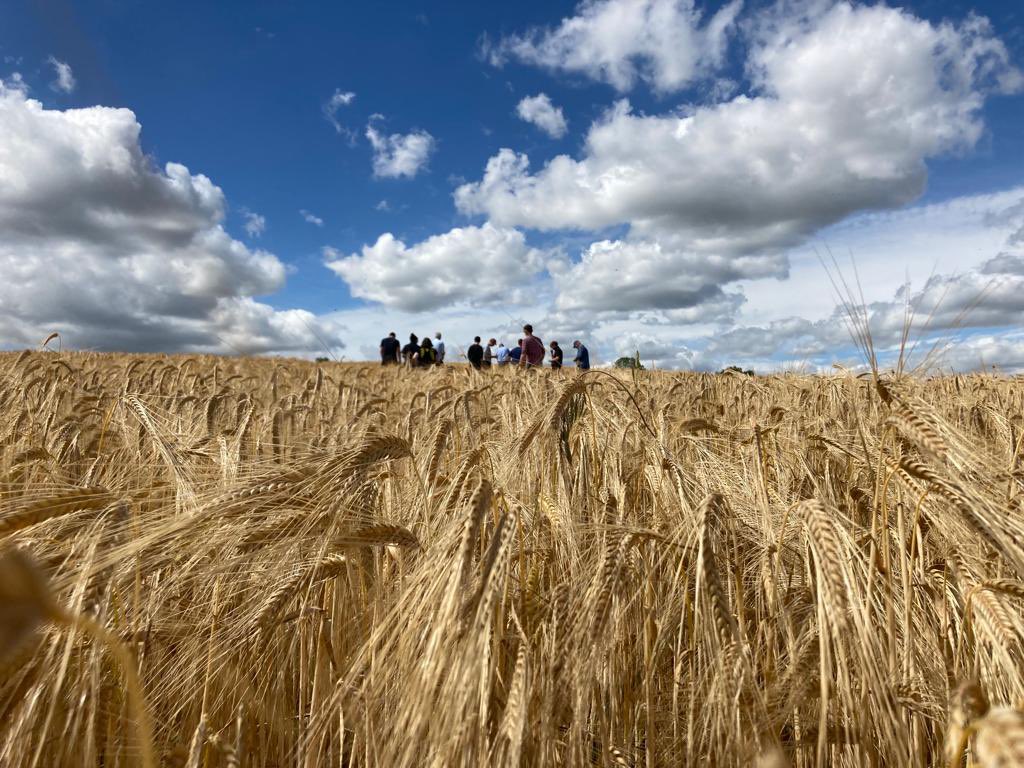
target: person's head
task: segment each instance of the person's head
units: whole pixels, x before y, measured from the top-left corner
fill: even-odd
[[[488,346],[493,346],[497,344],[497,342],[494,338],[490,338],[488,342]]]
[[[424,336],[422,343],[423,348],[432,348],[433,346],[432,342],[429,336]]]
[[[442,336],[441,332],[436,332],[435,334],[435,338],[440,340],[442,337]]]
[[[521,346],[523,342],[523,340],[521,337],[517,342],[518,345]]]
[[[396,338],[396,333],[394,332],[390,332],[389,335],[390,338]]]
[[[533,328],[531,324],[524,324],[523,329],[524,333],[529,336],[533,334]]]
[[[549,345],[552,349],[557,349],[558,347],[558,343],[556,340],[552,340]]]
[[[474,343],[480,344],[481,339],[479,336],[475,336],[474,339]]]
[[[580,339],[579,341],[578,339],[573,341],[573,347],[578,349],[581,345]]]
[[[418,343],[418,338],[415,333],[411,333],[409,338],[411,343],[416,344]]]

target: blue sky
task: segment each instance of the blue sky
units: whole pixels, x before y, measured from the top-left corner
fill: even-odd
[[[381,332],[441,325],[459,335],[512,333],[519,319],[543,320],[548,334],[587,334],[605,358],[645,348],[662,366],[711,367],[740,357],[764,365],[826,365],[839,344],[828,307],[835,303],[814,251],[827,246],[844,252],[855,247],[859,266],[879,266],[866,281],[882,335],[900,284],[892,275],[910,276],[924,308],[933,309],[925,280],[936,274],[956,296],[966,273],[997,274],[999,290],[1013,293],[1017,272],[992,272],[985,261],[1014,248],[1016,190],[1024,183],[1024,10],[1010,0],[923,1],[896,7],[824,1],[734,3],[725,33],[712,40],[706,25],[731,9],[687,0],[604,0],[580,3],[166,3],[58,2],[7,4],[0,10],[0,79],[6,81],[12,114],[31,100],[52,114],[99,106],[129,109],[141,129],[140,145],[160,177],[167,162],[185,165],[193,180],[201,174],[223,191],[219,221],[213,203],[204,238],[221,227],[228,238],[172,278],[138,269],[140,290],[112,337],[97,338],[99,307],[69,313],[28,312],[15,296],[0,297],[8,346],[56,328],[83,348],[241,350],[301,355],[319,352],[319,340],[305,348],[301,325],[315,330],[339,356],[362,357],[371,353]],[[816,194],[793,189],[795,211],[740,213],[705,227],[702,199],[727,201],[744,196],[746,174],[759,173],[758,152],[775,151],[789,141],[784,135],[767,148],[722,145],[722,169],[707,160],[693,177],[708,195],[686,193],[686,164],[665,173],[669,201],[639,187],[577,214],[568,211],[580,197],[571,185],[543,175],[544,163],[565,155],[584,185],[629,172],[637,166],[656,169],[653,190],[658,189],[654,139],[650,155],[595,154],[584,144],[590,129],[627,98],[631,108],[612,127],[643,143],[645,126],[710,113],[717,105],[770,93],[784,78],[770,63],[779,51],[805,44],[812,54],[814,37],[902,25],[933,53],[935,84],[950,105],[935,119],[926,102],[881,104],[877,145],[809,159],[826,169],[847,165],[853,181],[837,173],[833,189],[823,182],[816,193],[828,211],[809,212]],[[676,62],[679,45],[615,59],[615,50],[645,44],[599,36],[551,37],[592,13],[665,13],[704,46],[694,65]],[[397,178],[376,173],[368,127],[384,140],[430,134],[426,160]],[[1018,308],[1008,305],[996,324],[950,331],[1001,352],[1008,368],[1024,363],[1014,335]],[[529,156],[529,169],[500,182],[537,191],[533,211],[520,192],[494,195],[480,187],[488,161],[504,148]],[[445,241],[410,255],[409,250],[459,228],[491,226],[503,234],[473,242],[472,248],[493,249],[476,273]],[[247,290],[195,288],[181,275],[217,259],[217,270],[263,270]],[[563,136],[547,132],[516,114],[521,99],[543,93],[568,122]],[[0,243],[0,269],[28,290],[35,284],[25,241]],[[93,237],[87,258],[158,261],[160,244],[127,256]],[[944,45],[964,46],[955,56],[977,58],[968,80],[947,87],[944,69],[953,66]],[[610,67],[624,66],[633,76],[626,83],[586,60],[588,45],[608,47]],[[234,319],[224,302],[255,301],[266,328]],[[849,141],[834,124],[816,126],[801,106],[783,114],[807,122],[794,133],[838,130],[833,146]],[[83,156],[84,138],[61,133],[61,147],[47,147],[58,167],[68,151]],[[901,125],[948,118],[949,129],[908,137]],[[579,265],[594,243],[615,243],[618,250],[584,270]],[[85,252],[79,227],[71,225],[56,250]],[[752,348],[752,327],[784,343],[776,351]],[[694,72],[658,80],[659,56]],[[487,283],[478,296],[439,285],[442,280]],[[893,77],[923,77],[918,63],[893,61]],[[388,233],[407,250],[383,247],[369,257],[362,249]],[[0,220],[26,222],[25,203],[11,200]],[[795,303],[776,296],[816,285],[815,300]],[[630,271],[629,301],[606,259]],[[939,243],[928,241],[936,220],[957,222]],[[88,162],[68,188],[95,189]],[[69,66],[75,86],[55,85],[56,63]],[[699,275],[662,291],[659,274]],[[333,94],[355,94],[332,113],[340,131],[325,110]],[[802,70],[798,99],[813,98],[816,86]],[[864,76],[866,66],[837,71],[841,82]],[[841,199],[863,177],[871,178],[856,200]],[[31,179],[53,171],[7,164]],[[672,144],[664,144],[666,166],[679,161]],[[916,164],[927,168],[927,182],[915,187]],[[743,335],[744,345],[723,347],[727,334]],[[604,287],[580,299],[574,285]],[[246,231],[246,223],[261,216],[262,232]],[[166,327],[156,320],[169,293]],[[951,365],[973,366],[973,351]],[[772,325],[800,317],[803,327]],[[979,15],[989,21],[982,31],[971,25]],[[381,290],[407,298],[380,301]],[[800,166],[785,165],[786,174],[800,176]]]

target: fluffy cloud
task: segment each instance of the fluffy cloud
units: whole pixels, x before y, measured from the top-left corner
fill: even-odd
[[[357,95],[353,92],[344,92],[336,88],[331,97],[322,106],[324,116],[337,132],[348,137],[350,141],[354,139],[356,134],[353,130],[345,126],[338,120],[337,115],[338,111],[343,107],[350,105],[354,100]]]
[[[524,34],[507,37],[493,45],[485,45],[484,54],[496,67],[511,59],[557,71],[578,74],[610,84],[619,91],[628,91],[640,79],[662,92],[678,90],[718,66],[725,55],[728,34],[742,5],[741,0],[735,0],[725,5],[703,25],[702,14],[691,0],[585,0],[576,8],[576,15],[565,19],[554,29],[536,29]]]
[[[548,96],[543,93],[533,96],[525,97],[517,104],[517,115],[523,120],[536,126],[552,138],[561,138],[567,133],[567,122],[560,107],[555,107]]]
[[[986,22],[973,16],[961,26],[935,26],[888,7],[854,7],[841,2],[819,17],[776,29],[770,43],[755,45],[747,64],[762,93],[700,108],[685,116],[636,116],[624,100],[590,129],[582,159],[561,155],[531,175],[527,156],[505,149],[489,160],[482,181],[461,186],[456,192],[457,207],[466,214],[484,213],[501,226],[595,229],[628,222],[634,233],[676,237],[697,252],[732,253],[792,245],[818,229],[860,210],[901,206],[915,199],[924,190],[926,158],[975,145],[983,129],[980,113],[986,92],[1019,87],[1019,73],[1008,65],[1006,48],[992,37]]]
[[[6,344],[33,344],[54,329],[72,346],[101,349],[272,352],[305,352],[319,348],[313,328],[324,338],[335,340],[338,332],[305,313],[279,312],[251,298],[278,290],[284,283],[285,267],[274,255],[262,250],[251,250],[223,230],[224,193],[206,177],[173,162],[157,169],[139,146],[140,126],[130,110],[99,107],[61,111],[51,109],[0,83],[0,202],[0,336]]]
[[[241,212],[245,220],[243,227],[247,234],[251,238],[258,238],[266,231],[266,222],[265,217],[247,209],[243,209]]]
[[[999,335],[983,334],[952,344],[947,344],[939,348],[933,356],[935,366],[941,369],[962,371],[995,369],[1009,373],[1019,373],[1024,371],[1024,340],[1019,333]]]
[[[299,213],[303,220],[318,227],[322,227],[324,223],[323,219],[304,209],[300,209]]]
[[[729,318],[742,301],[742,295],[723,291],[722,286],[739,280],[769,277],[785,277],[787,269],[785,256],[778,254],[741,256],[731,257],[681,252],[652,241],[606,241],[593,242],[583,253],[581,260],[559,275],[560,290],[556,304],[560,310],[588,310],[592,312],[634,312],[642,310],[696,310],[690,313],[676,313],[675,322],[719,320]]]
[[[843,266],[843,279],[855,293],[853,310],[870,326],[874,347],[884,367],[896,361],[905,324],[910,316],[910,365],[926,363],[933,368],[967,370],[992,364],[1006,371],[1022,370],[1024,338],[1018,330],[1024,322],[1024,187],[996,193],[961,197],[949,201],[892,212],[864,214],[829,230],[825,239],[838,252],[854,252],[858,271]],[[717,318],[712,305],[698,304],[690,309],[656,313],[633,312],[625,316],[579,308],[555,313],[537,325],[542,328],[564,327],[567,319],[591,318],[577,333],[590,340],[591,350],[605,362],[640,351],[644,362],[658,367],[717,370],[734,363],[763,372],[794,367],[828,371],[835,360],[849,366],[863,365],[863,357],[851,338],[847,313],[841,308],[818,259],[802,248],[792,256],[790,274],[784,285],[772,280],[739,280],[736,285],[747,295],[734,320],[724,308]],[[630,264],[637,258],[628,247],[622,261]],[[959,267],[968,256],[978,259],[970,268]],[[729,275],[710,276],[709,282],[729,280]],[[615,242],[602,244],[604,249],[628,246]],[[668,316],[686,312],[689,316],[668,321]]]
[[[77,85],[70,65],[50,55],[47,62],[54,68],[56,75],[56,80],[51,83],[51,88],[64,93],[71,93]]]
[[[378,130],[372,121],[366,128],[366,135],[374,150],[373,163],[374,175],[378,177],[393,178],[405,177],[413,178],[425,167],[435,147],[435,140],[427,131],[415,130],[407,134],[393,134],[387,135]]]
[[[560,309],[666,310],[699,312],[704,301],[721,304],[729,281],[786,275],[786,252],[820,230],[863,210],[898,209],[915,200],[925,188],[927,158],[974,147],[983,132],[981,110],[988,94],[1018,90],[1023,80],[985,20],[974,16],[959,24],[934,25],[896,9],[836,3],[803,4],[803,14],[785,15],[793,6],[787,3],[746,23],[749,52],[746,68],[755,93],[659,116],[637,115],[623,99],[590,128],[580,158],[559,155],[533,173],[526,155],[505,148],[488,161],[482,180],[460,186],[454,194],[458,209],[467,215],[484,214],[497,225],[552,230],[627,227],[621,241],[594,243],[570,274],[571,291],[559,294]]]
[[[389,308],[413,312],[432,310],[457,304],[484,305],[491,303],[515,303],[532,297],[536,275],[545,268],[546,253],[528,246],[522,233],[485,224],[481,227],[457,228],[409,246],[389,233],[381,235],[373,245],[364,246],[359,254],[345,256],[333,249],[325,249],[325,265],[349,283],[352,295],[382,304]]]

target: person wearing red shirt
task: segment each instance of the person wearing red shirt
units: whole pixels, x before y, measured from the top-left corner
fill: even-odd
[[[531,324],[527,324],[523,326],[524,338],[521,344],[521,348],[522,352],[519,363],[520,367],[532,367],[543,366],[545,355],[545,348],[542,340],[533,334],[533,328]]]

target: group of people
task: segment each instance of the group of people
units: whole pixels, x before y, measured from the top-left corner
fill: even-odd
[[[477,369],[489,368],[493,365],[501,366],[542,367],[547,359],[552,369],[562,369],[564,360],[563,351],[557,341],[551,341],[546,349],[542,340],[534,334],[532,324],[525,324],[523,328],[523,338],[519,339],[516,345],[509,347],[491,337],[485,346],[481,344],[481,337],[477,336],[467,350],[465,355],[470,365]],[[380,342],[381,365],[396,365],[403,364],[409,367],[426,367],[445,364],[445,345],[440,332],[435,333],[433,342],[428,334],[420,341],[415,334],[410,334],[409,342],[402,347],[395,333],[391,333]],[[577,369],[586,370],[590,368],[589,351],[579,339],[572,342],[576,354],[572,361]]]
[[[403,364],[410,367],[425,367],[444,364],[445,345],[440,332],[435,333],[436,345],[427,334],[420,342],[416,334],[410,334],[409,341],[406,345],[402,346],[396,336],[395,332],[391,332],[388,336],[380,341],[380,350],[382,365],[394,365]]]

